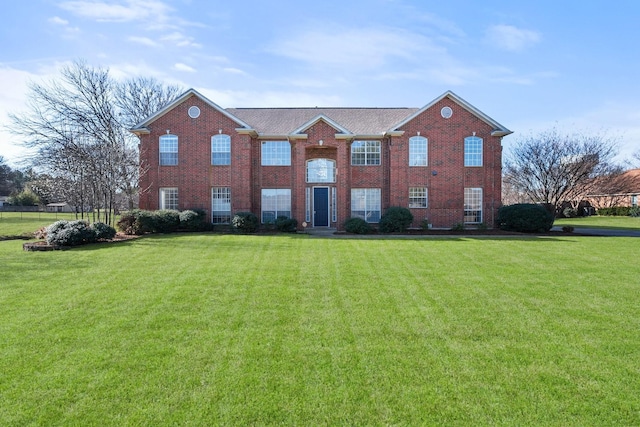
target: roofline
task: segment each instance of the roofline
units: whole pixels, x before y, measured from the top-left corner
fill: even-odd
[[[306,122],[292,132],[292,134],[300,134],[301,132],[314,125],[321,120],[325,122],[335,129],[343,133],[350,133],[350,131],[339,124],[325,115],[323,114],[319,114],[310,120]]]
[[[445,98],[449,98],[453,101],[479,118],[494,128],[494,129],[490,135],[502,137],[514,133],[478,109],[451,91],[449,90],[436,98],[413,114],[408,117],[401,122],[390,129],[390,131],[396,131],[403,126],[434,105],[438,102]]]
[[[230,113],[192,88],[191,88],[178,97],[173,101],[154,114],[148,117],[129,130],[136,135],[147,134],[151,132],[147,127],[148,125],[173,109],[177,105],[181,103],[191,96],[195,96],[199,98],[207,104],[241,126],[241,128],[252,129],[252,127],[240,119]]]

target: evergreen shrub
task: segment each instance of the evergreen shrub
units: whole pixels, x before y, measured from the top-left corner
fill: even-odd
[[[499,227],[504,230],[529,233],[540,232],[547,232],[552,228],[554,220],[554,215],[541,205],[535,204],[515,204],[513,205],[503,206],[499,209],[497,222]]]

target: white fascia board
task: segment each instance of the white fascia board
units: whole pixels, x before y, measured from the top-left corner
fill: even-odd
[[[314,125],[321,120],[325,122],[338,131],[344,133],[349,133],[349,130],[348,130],[330,118],[323,114],[319,114],[319,115],[308,121],[292,132],[292,134],[299,134],[310,127]]]
[[[163,108],[138,124],[129,130],[133,133],[140,132],[144,133],[144,130],[148,131],[147,126],[151,123],[167,113],[191,96],[195,96],[199,98],[207,104],[227,117],[235,122],[243,128],[251,129],[251,126],[227,111],[204,96],[194,89],[189,89],[173,101]]]

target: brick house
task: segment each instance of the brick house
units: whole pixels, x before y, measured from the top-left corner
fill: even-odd
[[[142,209],[205,209],[214,224],[228,223],[233,213],[252,210],[265,224],[279,216],[294,217],[300,226],[341,228],[349,217],[360,217],[375,224],[388,206],[402,206],[411,209],[416,227],[425,219],[435,228],[449,228],[457,224],[493,226],[501,198],[501,139],[512,132],[455,94],[449,91],[420,108],[222,108],[192,89],[130,131],[140,138],[140,157],[142,167],[140,205]]]

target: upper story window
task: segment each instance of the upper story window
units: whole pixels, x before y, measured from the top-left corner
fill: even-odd
[[[336,173],[335,162],[334,160],[326,159],[315,159],[307,161],[307,183],[331,183],[335,182]]]
[[[381,151],[381,145],[380,141],[354,141],[351,146],[351,165],[380,165]]]
[[[159,165],[178,165],[178,137],[175,135],[166,134],[168,135],[162,135],[159,139]]]
[[[211,139],[211,165],[230,165],[231,159],[231,139],[229,135],[220,134],[214,135]]]
[[[483,139],[472,135],[471,137],[466,137],[464,141],[464,166],[483,166]]]
[[[266,166],[291,166],[291,147],[289,141],[263,141],[261,147],[261,165]]]
[[[428,142],[427,138],[420,136],[414,136],[409,139],[409,166],[428,166]]]

